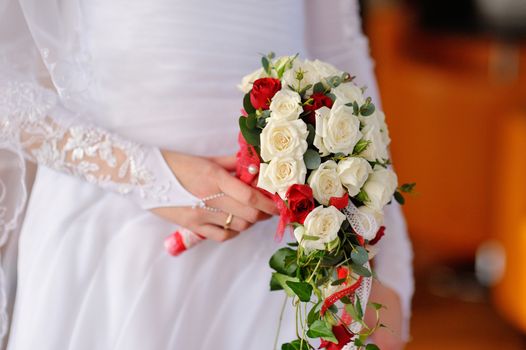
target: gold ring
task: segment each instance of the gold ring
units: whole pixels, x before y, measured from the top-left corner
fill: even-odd
[[[224,230],[229,230],[230,228],[230,226],[233,220],[233,214],[229,213],[229,214],[226,220],[224,225],[223,226]]]

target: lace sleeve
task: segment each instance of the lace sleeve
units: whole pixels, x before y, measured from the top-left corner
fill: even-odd
[[[61,106],[54,91],[44,88],[35,81],[9,73],[10,78],[0,84],[0,135],[20,147],[25,157],[29,160],[58,171],[77,176],[89,182],[124,195],[129,195],[139,202],[142,207],[148,209],[155,207],[193,205],[199,201],[182,187],[171,172],[157,148],[144,146],[122,138],[96,126],[79,122],[72,112]]]
[[[315,58],[321,59],[349,72],[356,76],[356,80],[359,85],[367,87],[367,95],[372,97],[375,104],[380,107],[381,103],[374,72],[374,62],[369,54],[369,47],[367,37],[362,33],[359,15],[358,0],[336,0],[331,6],[327,6],[323,0],[305,0],[306,16],[306,35],[309,39],[306,44],[308,53]],[[391,204],[385,208],[385,218],[386,234],[379,244],[379,253],[375,259],[375,268],[378,280],[396,292],[400,298],[404,320],[402,335],[405,341],[409,339],[409,324],[411,313],[411,301],[414,290],[414,285],[412,261],[413,254],[404,219],[401,209],[397,204]]]

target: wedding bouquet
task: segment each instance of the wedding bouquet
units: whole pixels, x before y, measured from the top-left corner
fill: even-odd
[[[270,54],[262,58],[262,67],[243,78],[240,88],[244,93],[242,115],[239,119],[240,130],[237,175],[244,182],[256,185],[275,201],[280,211],[280,218],[275,237],[281,239],[287,226],[293,228],[295,241],[277,250],[270,260],[270,267],[274,270],[270,283],[271,290],[283,290],[290,298],[296,309],[297,339],[282,345],[282,350],[313,349],[310,340],[321,339],[321,346],[330,349],[378,349],[376,345],[368,343],[368,337],[381,325],[378,315],[382,305],[368,302],[372,273],[370,262],[376,251],[375,245],[383,236],[383,208],[394,199],[403,203],[402,192],[410,192],[415,184],[398,186],[397,176],[390,168],[388,147],[390,140],[384,114],[375,107],[371,99],[364,95],[365,90],[355,84],[353,76],[321,61],[300,60],[297,55],[277,58]],[[191,232],[181,231],[172,237],[168,246],[186,248],[199,240]],[[376,310],[377,320],[375,325],[367,325],[364,321],[365,310],[368,305]]]

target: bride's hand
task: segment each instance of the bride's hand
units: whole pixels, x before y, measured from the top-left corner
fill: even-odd
[[[224,196],[206,201],[207,206],[220,209],[219,213],[200,208],[182,207],[168,207],[151,209],[154,213],[168,220],[184,227],[204,237],[218,241],[224,241],[234,237],[241,232],[246,230],[259,221],[267,219],[271,216],[279,213],[273,201],[268,198],[255,189],[242,182],[229,172],[235,165],[235,159],[231,157],[209,159],[168,151],[162,151],[165,160],[181,184],[191,193],[197,197],[201,198],[223,192]],[[228,230],[223,229],[230,212],[233,218]]]

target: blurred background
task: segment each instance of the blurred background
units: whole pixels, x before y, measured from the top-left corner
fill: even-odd
[[[417,181],[417,194],[408,199],[405,210],[415,250],[416,291],[412,327],[413,340],[407,349],[526,349],[526,0],[390,0],[364,0],[362,4],[365,32],[369,35],[383,102],[393,139],[392,154],[401,183]]]

